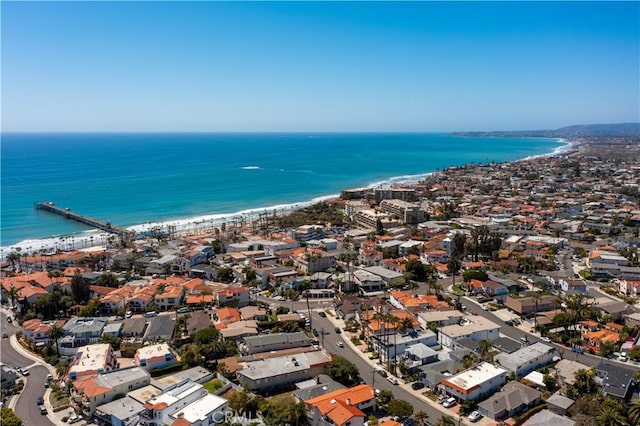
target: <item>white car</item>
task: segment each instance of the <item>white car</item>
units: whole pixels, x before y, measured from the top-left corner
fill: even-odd
[[[482,305],[481,308],[482,306],[482,310],[487,311],[488,309],[486,305]]]
[[[388,376],[387,379],[388,381],[394,385],[398,385],[399,383],[398,379],[397,378],[392,376]]]
[[[473,422],[477,422],[478,421],[482,418],[482,414],[477,411],[473,411],[469,416],[469,421]]]
[[[545,336],[546,337],[541,337],[541,341],[549,343],[550,342],[551,342],[550,338]]]
[[[67,423],[70,424],[76,423],[82,420],[82,416],[78,415],[75,415],[68,418]]]
[[[344,343],[341,341],[339,341],[336,343],[338,347],[342,348],[344,347]]]
[[[444,401],[443,406],[446,408],[450,408],[456,405],[457,402],[455,398],[453,397],[451,397]]]

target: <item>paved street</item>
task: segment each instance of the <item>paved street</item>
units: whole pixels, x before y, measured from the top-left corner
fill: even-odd
[[[14,366],[18,365],[24,367],[28,367],[30,375],[26,377],[26,385],[15,403],[14,410],[17,416],[21,418],[25,426],[55,426],[45,415],[41,415],[38,409],[37,400],[38,396],[44,396],[45,390],[44,385],[46,377],[49,372],[44,366],[38,365],[31,359],[25,357],[16,351],[11,345],[8,338],[4,338],[2,342],[0,353],[0,359],[2,363]],[[6,331],[12,337],[18,329],[15,325],[8,323],[6,314],[3,311],[1,315],[2,327],[2,332]]]

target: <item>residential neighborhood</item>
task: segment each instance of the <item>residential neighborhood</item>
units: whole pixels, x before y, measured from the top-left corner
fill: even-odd
[[[2,259],[2,403],[28,411],[43,424],[174,426],[225,424],[395,425],[464,424],[533,426],[543,423],[582,426],[608,424],[616,416],[628,424],[640,424],[640,159],[631,157],[583,156],[571,153],[546,158],[446,168],[417,183],[381,188],[351,188],[311,209],[301,209],[284,218],[265,216],[253,221],[238,220],[184,233],[162,232],[85,248],[30,252],[15,249]]]

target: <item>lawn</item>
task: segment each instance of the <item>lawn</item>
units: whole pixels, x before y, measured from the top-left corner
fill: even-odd
[[[224,382],[217,378],[209,381],[203,384],[203,387],[210,393],[214,394],[220,389],[224,386]]]

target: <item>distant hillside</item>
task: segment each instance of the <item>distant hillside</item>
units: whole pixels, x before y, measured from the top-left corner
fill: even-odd
[[[615,136],[640,136],[640,121],[633,123],[601,124],[574,125],[552,130],[533,130],[511,131],[497,131],[483,132],[479,131],[473,132],[454,132],[453,135],[464,136],[512,137],[552,137],[565,138],[588,137]]]

